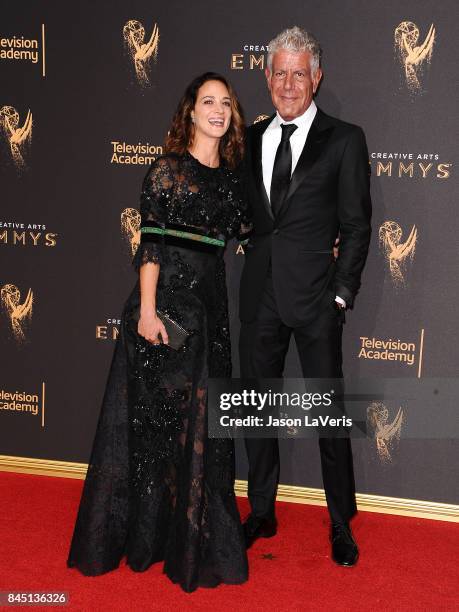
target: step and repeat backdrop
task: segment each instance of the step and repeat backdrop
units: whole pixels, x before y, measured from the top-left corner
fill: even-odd
[[[65,3],[41,0],[3,7],[0,28],[0,345],[0,454],[87,463],[123,305],[136,279],[130,262],[138,243],[140,185],[150,163],[160,154],[173,111],[188,81],[206,70],[220,71],[234,84],[244,108],[247,124],[273,112],[264,77],[269,40],[284,28],[299,25],[313,32],[322,44],[324,77],[316,102],[325,112],[362,126],[367,137],[372,175],[373,237],[361,291],[344,327],[345,374],[352,377],[421,379],[457,376],[459,364],[458,288],[457,137],[457,3],[452,0],[365,2],[358,0],[284,0],[281,8],[269,2],[149,2],[145,0]],[[416,407],[394,397],[369,404],[376,436],[353,442],[358,492],[458,504],[458,441],[453,437],[429,437],[428,420],[424,440],[404,438],[404,428],[417,419]],[[322,487],[316,440],[282,440],[282,484]],[[235,377],[238,373],[237,345],[238,325],[236,305],[243,252],[231,243],[227,253]],[[301,376],[294,345],[288,356],[286,376]],[[238,445],[238,478],[246,478],[245,452]],[[441,403],[436,402],[434,419],[442,418]]]

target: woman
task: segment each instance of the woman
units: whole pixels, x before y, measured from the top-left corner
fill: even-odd
[[[67,564],[87,575],[98,575],[117,568],[124,554],[131,569],[143,572],[153,563],[164,559],[164,572],[187,592],[202,586],[212,587],[220,583],[239,584],[246,581],[248,571],[244,539],[234,494],[234,452],[232,440],[207,438],[207,378],[231,376],[230,343],[223,253],[226,240],[237,235],[242,239],[249,231],[236,168],[243,155],[243,120],[240,105],[229,83],[219,74],[207,73],[191,82],[178,106],[166,142],[166,154],[155,161],[144,180],[141,201],[141,242],[133,262],[139,270],[139,280],[124,308],[121,327],[111,367]],[[179,350],[168,347],[168,331],[156,312],[161,311],[190,334]]]

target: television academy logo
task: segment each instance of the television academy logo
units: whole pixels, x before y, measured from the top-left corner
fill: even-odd
[[[141,22],[134,20],[130,20],[123,26],[123,33],[124,43],[131,57],[134,64],[137,79],[139,84],[144,87],[150,85],[150,79],[151,61],[157,62],[159,39],[159,29],[157,24],[154,24],[152,33],[148,42],[145,42],[145,29]]]
[[[41,24],[41,42],[39,37],[33,38],[29,38],[23,35],[10,35],[4,36],[0,35],[0,61],[3,60],[17,62],[30,63],[37,66],[41,64],[42,77],[46,77],[45,24]]]
[[[111,140],[112,151],[110,161],[111,164],[132,165],[150,165],[155,161],[158,156],[163,154],[163,149],[162,145],[155,145],[148,142],[144,143],[140,142],[133,144],[123,141]]]
[[[402,426],[405,419],[403,410],[400,406],[397,413],[392,422],[389,422],[389,411],[385,404],[381,402],[373,402],[367,409],[367,421],[373,433],[376,443],[376,451],[381,463],[388,463],[392,462],[392,454],[397,449],[400,439]]]
[[[421,378],[422,374],[424,351],[425,329],[421,328],[419,331],[419,339],[408,338],[388,337],[369,336],[361,335],[358,339],[357,357],[366,361],[371,362],[385,363],[400,364],[400,367],[406,366],[410,368],[417,365],[417,378]]]
[[[6,313],[10,320],[12,332],[14,337],[17,342],[21,342],[25,340],[27,328],[31,323],[34,298],[32,290],[30,288],[25,299],[21,304],[21,294],[19,289],[13,284],[5,284],[0,291],[0,297],[1,303]]]
[[[141,217],[138,210],[131,208],[125,208],[121,214],[121,227],[122,235],[129,245],[132,256],[134,256],[140,243],[140,233]]]
[[[436,38],[436,30],[432,23],[423,43],[418,45],[420,33],[418,26],[414,23],[409,21],[402,21],[395,30],[394,37],[395,51],[404,70],[405,80],[409,91],[413,94],[418,94],[422,92],[421,79],[426,66],[430,64],[433,52],[433,48]]]
[[[413,261],[418,237],[418,232],[414,224],[407,239],[402,243],[403,232],[398,222],[387,220],[379,227],[379,241],[381,250],[383,250],[389,269],[390,274],[393,284],[397,287],[405,286],[406,282],[405,276],[408,261]]]
[[[27,147],[31,143],[33,122],[31,110],[29,110],[22,126],[20,126],[20,118],[19,114],[13,106],[3,106],[0,110],[0,126],[4,136],[9,146],[12,159],[17,168],[21,169],[25,168],[25,151]]]
[[[4,389],[0,387],[0,411],[5,411],[4,414],[6,414],[17,415],[20,413],[41,417],[41,427],[45,427],[46,389],[46,382],[41,382],[41,392],[30,392],[18,389],[13,387],[14,391]]]

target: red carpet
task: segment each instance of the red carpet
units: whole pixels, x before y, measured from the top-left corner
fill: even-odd
[[[124,565],[115,571],[96,578],[83,577],[77,570],[67,570],[65,563],[83,481],[0,472],[0,488],[2,507],[0,527],[1,557],[0,590],[69,591],[71,605],[64,607],[33,607],[34,610],[54,609],[92,611],[203,610],[260,611],[341,610],[459,610],[459,576],[458,572],[459,528],[457,524],[361,512],[353,522],[353,530],[360,548],[360,559],[356,568],[341,568],[331,562],[329,556],[327,512],[325,508],[283,503],[278,504],[279,534],[274,538],[257,542],[249,552],[250,581],[241,587],[223,586],[210,590],[202,589],[187,595],[161,574],[161,565],[154,566],[144,573],[135,573]],[[242,515],[247,512],[247,501],[243,499],[240,503]]]

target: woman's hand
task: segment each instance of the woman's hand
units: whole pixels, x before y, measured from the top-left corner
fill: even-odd
[[[145,338],[148,341],[156,345],[161,343],[168,344],[168,336],[164,324],[157,315],[155,311],[141,312],[138,324],[138,334]]]

